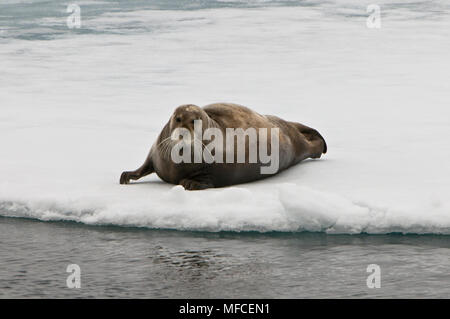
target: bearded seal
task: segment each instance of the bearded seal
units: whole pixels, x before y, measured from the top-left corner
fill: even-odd
[[[290,122],[271,115],[261,115],[244,106],[230,103],[216,103],[201,107],[191,104],[178,106],[162,130],[142,166],[135,170],[123,172],[120,178],[120,184],[128,184],[131,180],[135,180],[155,172],[163,180],[169,183],[182,186],[187,190],[199,190],[209,188],[226,186],[254,181],[272,175],[270,174],[263,174],[261,169],[264,165],[263,160],[249,161],[250,153],[249,149],[252,145],[249,136],[244,136],[245,146],[245,162],[232,161],[228,162],[219,161],[208,163],[204,161],[198,162],[174,162],[170,156],[177,138],[173,137],[174,131],[183,128],[194,135],[194,123],[199,122],[204,133],[205,129],[213,128],[226,135],[228,128],[257,129],[266,129],[269,135],[271,131],[278,131],[278,141],[273,139],[259,144],[259,148],[267,142],[267,150],[275,153],[274,140],[278,143],[278,151],[277,155],[278,167],[274,173],[277,173],[308,158],[320,158],[322,154],[327,152],[327,145],[324,139],[318,131],[314,129],[296,122]],[[237,144],[230,147],[225,146],[224,156],[236,160]],[[201,147],[203,151],[206,146],[202,141]],[[258,135],[256,139],[260,139],[265,135]],[[214,155],[220,154],[214,149]]]

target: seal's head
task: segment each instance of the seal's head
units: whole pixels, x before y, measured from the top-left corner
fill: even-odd
[[[191,141],[190,137],[195,137],[196,135],[200,135],[196,137],[201,139],[201,137],[205,129],[207,129],[210,125],[210,120],[207,114],[203,109],[198,106],[191,104],[185,104],[187,105],[182,105],[176,108],[169,121],[170,131],[172,136],[172,140],[180,139],[180,131],[185,130],[189,131],[190,134],[185,134],[184,137]]]
[[[176,108],[170,119],[170,131],[172,132],[178,128],[184,128],[189,130],[193,135],[194,131],[194,125],[196,120],[202,121],[202,127],[207,129],[208,123],[208,116],[204,110],[198,106],[191,104],[185,104],[187,105],[182,105]]]

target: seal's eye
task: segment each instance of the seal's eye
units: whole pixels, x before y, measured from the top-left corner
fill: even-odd
[[[181,118],[180,117],[176,117],[176,122],[181,122]]]
[[[192,120],[192,124],[194,124],[195,120]]]

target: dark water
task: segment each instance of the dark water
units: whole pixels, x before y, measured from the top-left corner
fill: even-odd
[[[366,17],[366,7],[373,3],[367,0],[339,1],[317,0],[313,1],[303,0],[244,0],[229,1],[215,0],[112,0],[92,1],[84,1],[80,3],[82,17],[84,22],[87,22],[81,29],[75,29],[68,31],[65,21],[68,15],[67,10],[68,5],[78,2],[66,0],[8,0],[0,2],[0,39],[43,40],[49,40],[68,35],[93,34],[129,34],[154,31],[151,26],[143,24],[136,20],[129,21],[125,24],[115,22],[106,28],[98,28],[88,22],[93,19],[104,14],[119,13],[127,13],[142,10],[178,10],[185,11],[211,9],[277,7],[317,7],[327,14],[340,16],[347,19]],[[406,1],[382,2],[383,16],[389,16],[406,10],[423,18],[445,18],[450,7],[447,1],[410,0]]]
[[[450,298],[450,236],[360,235],[330,235],[315,233],[285,234],[233,233],[212,233],[164,231],[130,228],[89,226],[73,223],[35,221],[31,220],[0,217],[0,298],[224,298],[346,298],[394,298]],[[66,269],[68,264],[78,264],[81,269],[81,289],[69,289],[66,285],[67,274]],[[381,269],[381,288],[368,289],[366,281],[368,275],[366,271],[369,264],[378,264]]]
[[[68,5],[77,2],[61,0],[32,0],[26,1],[10,0],[4,3],[0,1],[0,27],[6,27],[7,32],[0,32],[0,38],[10,38],[26,40],[50,40],[67,34],[67,27],[64,22],[68,15],[67,10]],[[290,6],[310,6],[321,5],[323,1],[315,3],[301,0],[295,1],[288,0],[262,1],[245,1],[229,2],[217,0],[104,0],[100,1],[85,1],[80,3],[83,20],[87,21],[106,13],[125,13],[140,10],[181,10],[185,11],[220,8],[244,8]],[[152,28],[134,20],[124,25],[116,25],[106,30],[99,30],[94,27],[85,26],[81,29],[70,30],[74,34],[118,34],[142,32],[151,32]]]

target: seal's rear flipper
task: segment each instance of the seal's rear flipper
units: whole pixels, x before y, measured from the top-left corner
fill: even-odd
[[[321,134],[316,130],[314,130],[316,134],[316,138],[318,138],[322,140],[323,142],[323,149],[322,153],[324,154],[327,153],[327,144],[325,140]]]
[[[310,142],[321,141],[323,142],[323,148],[322,152],[324,155],[327,151],[327,144],[325,140],[320,133],[316,130],[299,123],[294,123],[299,130]]]

